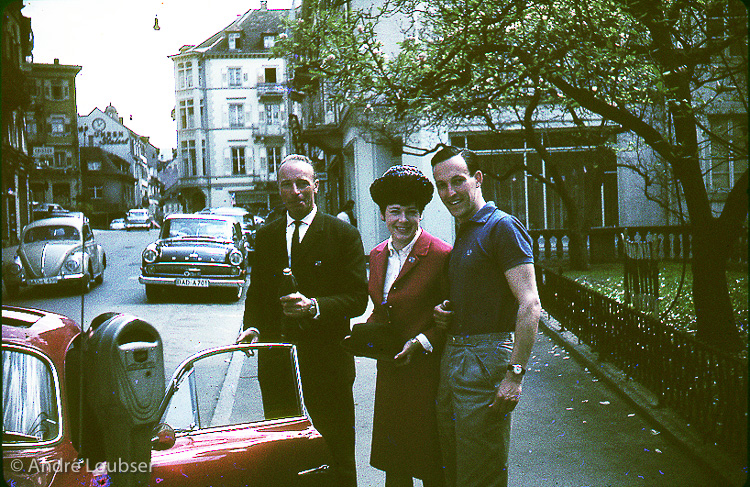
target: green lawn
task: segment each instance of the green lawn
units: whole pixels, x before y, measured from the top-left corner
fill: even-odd
[[[683,267],[682,263],[668,262],[660,262],[659,282],[660,286],[659,309],[662,321],[689,332],[694,332],[695,313],[692,298],[692,275],[689,263],[685,269],[685,278],[677,301],[672,305],[679,288]],[[588,271],[564,270],[563,275],[597,291],[621,302],[624,302],[623,269],[623,263],[593,264]],[[745,337],[748,331],[748,270],[731,270],[726,273],[731,298],[735,312],[736,323]],[[665,313],[671,307],[670,312]]]

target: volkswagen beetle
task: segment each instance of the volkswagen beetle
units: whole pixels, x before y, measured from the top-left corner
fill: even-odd
[[[104,249],[96,241],[88,220],[82,213],[68,213],[63,216],[58,216],[35,221],[24,227],[19,245],[13,262],[9,264],[3,277],[6,281],[6,288],[10,296],[17,295],[22,288],[39,285],[77,283],[81,285],[84,292],[88,292],[93,282],[102,283],[106,266],[106,255]]]

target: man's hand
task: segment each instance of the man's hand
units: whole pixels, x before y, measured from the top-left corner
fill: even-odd
[[[412,355],[419,352],[423,350],[421,343],[416,339],[414,338],[407,341],[404,346],[401,352],[398,353],[394,358],[397,366],[403,366],[409,364],[411,360]]]
[[[300,293],[293,293],[280,298],[284,314],[289,317],[295,318],[312,317],[312,300],[308,298]]]
[[[236,340],[236,343],[256,343],[259,339],[259,331],[254,328],[250,328],[240,333]]]
[[[506,376],[501,382],[496,392],[495,398],[493,402],[489,407],[499,414],[504,415],[513,411],[519,402],[522,390],[520,379],[510,378]]]
[[[448,329],[451,323],[452,319],[452,311],[450,311],[450,301],[446,300],[434,307],[433,314],[434,321],[436,326],[444,330]]]

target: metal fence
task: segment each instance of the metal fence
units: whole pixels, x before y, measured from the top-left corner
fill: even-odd
[[[537,266],[539,292],[543,308],[566,328],[597,352],[601,360],[612,363],[657,396],[661,404],[675,410],[709,443],[715,443],[735,453],[746,452],[747,429],[748,367],[747,360],[726,354],[696,340],[687,333],[682,332],[628,306],[591,290],[546,268]]]

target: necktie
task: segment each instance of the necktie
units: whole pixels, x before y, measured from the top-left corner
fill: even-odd
[[[299,250],[300,239],[299,238],[299,232],[302,221],[300,220],[296,220],[292,223],[295,225],[294,231],[292,236],[290,257],[291,263],[295,263],[295,257]]]

